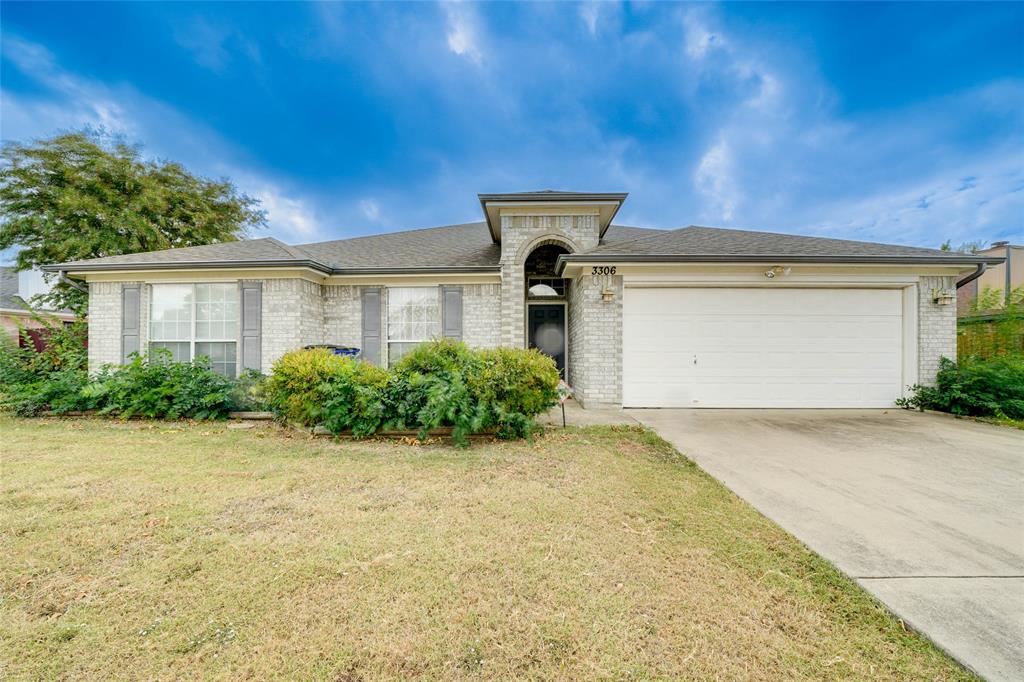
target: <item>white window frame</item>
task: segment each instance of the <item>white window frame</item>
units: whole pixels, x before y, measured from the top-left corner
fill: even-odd
[[[386,323],[385,336],[387,351],[387,363],[389,367],[393,362],[391,350],[393,344],[422,344],[442,337],[442,309],[441,286],[412,286],[388,287],[385,311],[385,319]],[[391,316],[392,292],[401,289],[413,289],[432,290],[435,295],[437,315],[437,328],[435,337],[419,339],[391,339]]]
[[[203,285],[220,285],[233,284],[226,282],[167,282],[167,283],[150,284],[149,301],[149,308],[147,352],[152,350],[152,344],[157,343],[169,344],[174,343],[189,343],[189,362],[194,362],[196,357],[195,347],[197,343],[235,343],[235,369],[234,378],[239,377],[240,349],[240,342],[238,337],[241,327],[241,302],[239,293],[237,303],[236,338],[197,339],[197,311],[198,299],[196,287]],[[160,339],[152,337],[153,323],[153,306],[155,299],[155,290],[162,286],[190,286],[192,291],[190,315],[190,331],[188,340],[180,339]]]

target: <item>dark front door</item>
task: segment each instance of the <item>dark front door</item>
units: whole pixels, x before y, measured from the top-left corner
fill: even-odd
[[[564,377],[565,363],[565,305],[529,305],[528,330],[528,343],[530,348],[536,348],[553,358],[559,371]]]

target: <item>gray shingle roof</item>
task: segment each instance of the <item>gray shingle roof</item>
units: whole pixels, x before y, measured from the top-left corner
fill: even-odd
[[[75,270],[162,269],[273,266],[311,267],[327,273],[364,272],[407,270],[450,271],[497,270],[500,257],[500,245],[493,243],[485,222],[469,223],[291,246],[272,238],[265,238],[92,259],[47,266],[46,271]],[[996,259],[939,251],[934,249],[772,233],[692,226],[675,230],[665,230],[613,225],[607,230],[600,245],[589,252],[563,257],[567,261],[592,259],[651,260],[749,260],[759,258],[802,260],[824,260],[880,261],[932,259],[939,262],[1002,262]]]
[[[957,262],[976,262],[979,257],[927,248],[817,237],[695,226],[690,226],[614,243],[606,243],[572,260],[588,257],[635,257],[639,259],[665,257],[719,260],[761,258],[797,258],[803,260],[821,259],[826,260],[845,258],[854,259],[915,259],[924,258]]]
[[[456,225],[422,229],[308,244],[297,247],[304,253],[337,269],[357,269],[497,267],[500,256],[500,245],[494,244],[483,221]]]
[[[60,264],[59,269],[67,270],[82,266],[92,267],[109,265],[114,266],[132,265],[175,264],[185,265],[195,263],[244,261],[254,263],[286,261],[309,257],[303,255],[295,248],[284,244],[275,238],[263,238],[147,252],[119,255],[76,261]],[[55,270],[55,266],[49,266],[45,269]]]

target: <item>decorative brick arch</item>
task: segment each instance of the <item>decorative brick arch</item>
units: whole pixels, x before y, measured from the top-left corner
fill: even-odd
[[[563,235],[555,233],[549,233],[537,237],[522,246],[516,256],[516,265],[522,267],[533,251],[542,246],[549,245],[556,245],[565,248],[571,253],[576,253],[581,249],[570,239]]]

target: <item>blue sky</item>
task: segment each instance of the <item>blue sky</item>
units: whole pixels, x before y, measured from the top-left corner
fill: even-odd
[[[295,243],[481,219],[476,193],[550,188],[631,193],[617,222],[658,228],[700,224],[935,246],[946,240],[1024,240],[1024,4],[678,4],[656,3],[521,4],[3,3],[0,7],[0,133],[4,140],[25,140],[87,125],[101,127],[144,145],[146,153],[177,160],[202,175],[228,177],[268,209],[270,235]]]

